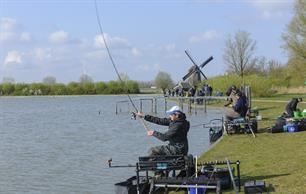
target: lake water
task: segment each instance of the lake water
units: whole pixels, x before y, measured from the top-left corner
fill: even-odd
[[[61,193],[70,194],[109,194],[114,193],[114,183],[123,181],[135,174],[135,169],[131,168],[115,169],[108,168],[107,161],[110,157],[114,160],[112,165],[135,164],[139,156],[145,156],[151,146],[163,144],[155,138],[146,136],[146,131],[138,121],[131,120],[129,114],[125,113],[115,114],[115,102],[121,100],[127,100],[126,96],[73,96],[71,97],[0,97],[0,193],[11,194],[21,193],[42,194],[57,194]],[[199,155],[209,148],[208,130],[201,127],[192,127],[189,133],[190,154]],[[214,118],[220,118],[221,110],[208,110],[208,114],[188,115],[188,120],[194,125],[206,122]],[[152,124],[148,124],[151,128],[164,132],[167,128]],[[165,116],[162,104],[159,108],[158,116]],[[150,110],[149,105],[144,104],[144,109]],[[169,107],[174,104],[168,103]]]

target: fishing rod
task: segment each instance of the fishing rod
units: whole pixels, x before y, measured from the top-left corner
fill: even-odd
[[[202,126],[204,128],[209,128],[218,127],[222,127],[223,125],[223,119],[213,119],[211,120],[207,123],[198,124],[190,126],[190,128],[192,128]]]
[[[118,77],[119,81],[124,84],[125,87],[126,85],[126,84],[122,79],[116,66],[116,65],[112,56],[109,48],[105,38],[104,33],[102,26],[102,23],[99,14],[99,12],[97,4],[97,0],[95,0],[95,6],[96,16],[100,31],[104,44],[108,54],[108,56]],[[126,88],[127,89],[126,93],[129,100],[135,110],[135,112],[139,112],[137,108],[134,103],[129,94],[129,90],[130,89]],[[149,129],[148,127],[145,123],[143,118],[140,118],[140,121],[144,128],[148,131],[149,131]],[[132,112],[132,115],[135,120],[136,118],[136,113]]]
[[[112,165],[112,158],[111,158],[107,161],[109,168],[123,168],[136,167],[136,165],[126,164],[128,165]]]

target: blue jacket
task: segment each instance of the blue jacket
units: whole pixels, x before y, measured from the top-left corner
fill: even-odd
[[[247,104],[248,106],[247,100],[245,96],[241,96],[237,101],[234,107],[233,106],[234,111],[238,112],[239,113],[241,117],[245,117],[248,109],[248,108]]]

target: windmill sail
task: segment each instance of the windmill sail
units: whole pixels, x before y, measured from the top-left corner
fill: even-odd
[[[213,60],[213,58],[212,56],[210,57],[199,66],[198,66],[194,60],[188,52],[189,51],[185,51],[186,54],[191,61],[192,61],[193,65],[188,71],[188,72],[183,78],[182,77],[183,81],[187,80],[191,86],[195,86],[197,83],[201,81],[201,74],[207,81],[207,78],[203,72],[202,72],[201,68],[202,68],[212,60]]]

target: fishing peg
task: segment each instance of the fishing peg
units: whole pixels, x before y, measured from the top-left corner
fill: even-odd
[[[110,168],[112,164],[112,158],[111,158],[107,161],[109,166]]]

